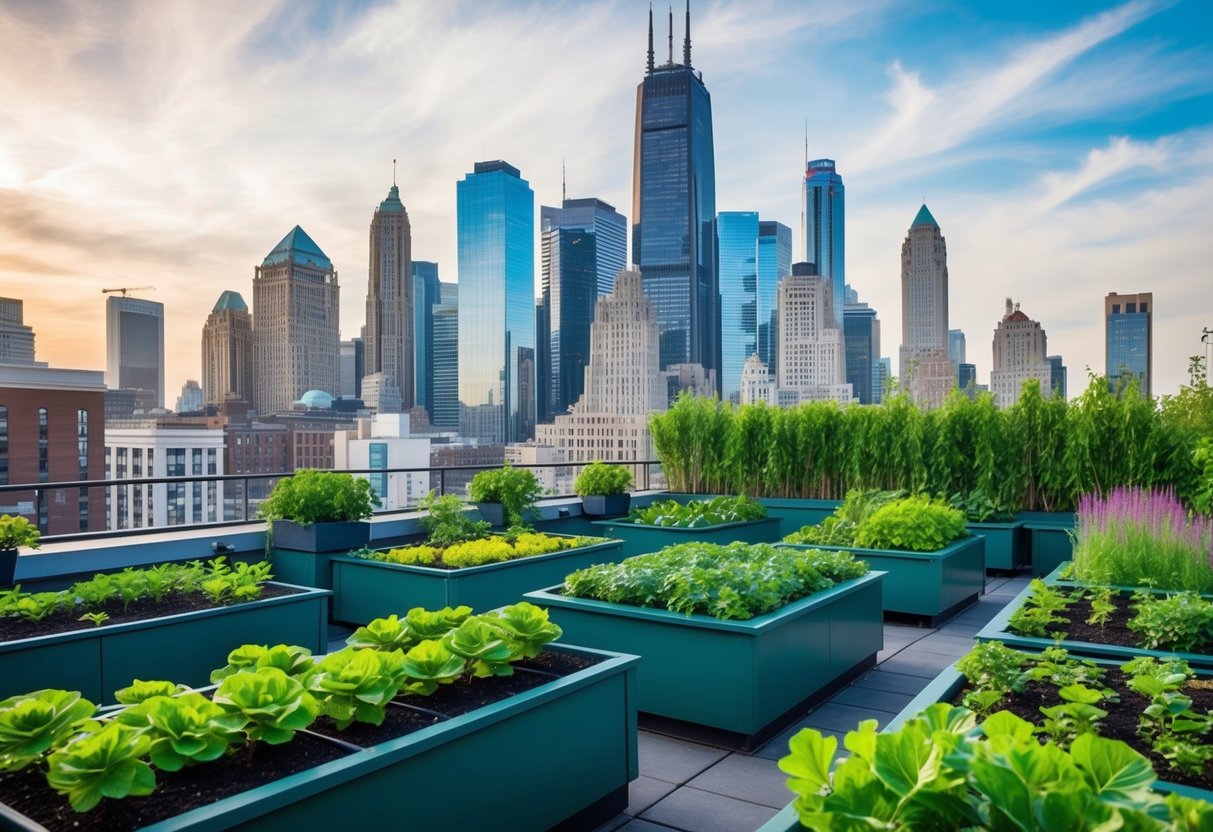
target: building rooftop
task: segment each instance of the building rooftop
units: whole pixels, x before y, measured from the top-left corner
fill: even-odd
[[[300,226],[296,225],[274,248],[263,261],[262,268],[281,264],[291,259],[297,263],[316,266],[323,269],[332,269],[332,264],[328,257]]]
[[[921,207],[914,220],[911,227],[916,227],[922,225],[932,226],[939,229],[939,226],[932,214],[924,203]]]
[[[248,313],[248,307],[240,294],[234,291],[226,290],[220,296],[212,310],[212,314],[218,314],[224,311],[230,311]]]
[[[393,184],[389,191],[388,195],[381,203],[378,209],[378,213],[405,213],[405,208],[399,196],[399,190],[397,185]]]

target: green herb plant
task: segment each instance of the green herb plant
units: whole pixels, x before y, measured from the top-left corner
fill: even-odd
[[[516,468],[507,463],[502,468],[477,472],[469,484],[468,491],[471,501],[481,503],[500,503],[503,508],[507,527],[526,526],[528,515],[534,510],[536,501],[542,493],[542,488],[535,476],[529,469]]]
[[[374,508],[382,504],[371,487],[369,480],[342,472],[327,472],[305,468],[296,470],[292,475],[279,480],[270,495],[259,507],[259,514],[268,520],[281,519],[291,520],[303,526],[321,522],[344,522],[361,520],[372,516]]]
[[[36,525],[31,523],[25,517],[2,514],[0,518],[0,550],[18,549],[23,548],[39,549],[40,531]]]
[[[1140,590],[1133,597],[1136,614],[1128,621],[1127,626],[1139,635],[1142,646],[1147,648],[1191,652],[1205,651],[1213,640],[1213,603],[1193,593],[1178,593],[1168,596],[1159,596]]]
[[[878,509],[907,495],[901,490],[884,491],[868,490],[851,490],[834,512],[821,523],[816,525],[808,525],[784,537],[785,542],[816,545],[850,546],[855,544],[855,531]]]
[[[719,496],[708,500],[693,500],[685,504],[673,500],[659,501],[644,507],[632,508],[627,521],[640,525],[681,528],[706,528],[717,525],[760,519],[767,516],[766,508],[755,500],[740,495],[736,497]]]
[[[622,465],[609,464],[596,459],[583,469],[576,478],[573,487],[574,493],[581,497],[597,495],[605,496],[625,493],[633,485],[633,476],[630,470]]]
[[[436,490],[432,490],[419,501],[419,508],[426,513],[419,521],[422,529],[426,532],[427,542],[431,547],[442,548],[458,543],[484,538],[489,534],[490,524],[486,521],[475,519],[470,514],[468,505],[455,494],[439,495]]]
[[[888,503],[874,511],[856,530],[855,545],[866,548],[925,552],[937,551],[966,536],[964,514],[943,502],[919,495]]]
[[[1003,502],[988,494],[984,489],[977,488],[971,491],[953,493],[948,500],[952,507],[964,513],[967,521],[979,523],[1007,523],[1013,520],[1018,510],[1017,506],[1011,503]]]
[[[1067,594],[1037,578],[1030,583],[1031,592],[1025,601],[1008,619],[1008,630],[1022,635],[1042,638],[1049,637],[1051,633],[1070,623],[1068,618],[1062,615],[1068,608],[1072,602]]]

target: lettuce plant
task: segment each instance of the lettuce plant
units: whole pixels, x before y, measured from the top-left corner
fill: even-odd
[[[153,680],[147,681],[135,679],[131,685],[114,692],[114,698],[119,704],[135,705],[157,696],[173,696],[189,689],[184,686],[168,681]]]
[[[224,667],[211,672],[209,680],[215,684],[240,671],[268,667],[277,668],[293,678],[305,677],[313,670],[314,664],[310,650],[302,646],[281,644],[270,647],[259,645],[243,645],[230,652],[227,658],[229,663]]]
[[[533,658],[539,654],[544,646],[560,637],[562,630],[555,624],[549,621],[549,612],[528,602],[521,602],[502,609],[495,614],[488,613],[483,617],[500,628],[514,653],[521,658]]]
[[[1103,693],[1080,684],[1074,684],[1059,688],[1058,695],[1064,700],[1063,704],[1050,707],[1041,707],[1040,711],[1046,717],[1041,726],[1042,730],[1056,743],[1063,748],[1067,748],[1076,737],[1089,733],[1096,733],[1098,722],[1108,716],[1108,712],[1094,706],[1103,699]]]
[[[360,627],[345,640],[348,646],[354,648],[368,648],[389,651],[398,649],[406,651],[420,640],[413,635],[406,620],[401,620],[395,613],[385,618],[374,619],[366,625]]]
[[[346,648],[323,658],[307,681],[308,688],[320,704],[320,713],[332,718],[338,729],[343,730],[354,721],[380,725],[385,719],[385,705],[396,696],[405,679],[404,654],[399,650],[383,652],[372,649]]]
[[[104,796],[113,799],[151,794],[155,787],[155,774],[144,758],[149,753],[152,740],[143,730],[112,720],[94,732],[82,734],[52,753],[48,759],[47,783],[57,791],[67,796],[73,809],[80,813],[94,808]]]
[[[452,653],[465,659],[474,676],[480,677],[512,675],[513,669],[509,662],[519,657],[506,637],[515,637],[516,630],[509,630],[501,624],[477,617],[466,620],[456,629],[448,633],[442,640],[443,646]]]
[[[19,770],[42,758],[46,752],[64,743],[79,725],[94,715],[97,707],[78,693],[53,689],[45,689],[0,700],[0,771]]]
[[[858,526],[855,535],[855,545],[865,548],[930,552],[942,549],[966,535],[964,513],[943,502],[920,495],[891,502],[877,509]]]
[[[419,643],[405,654],[403,668],[404,674],[407,678],[401,686],[401,692],[410,694],[429,695],[438,689],[439,685],[452,683],[464,672],[466,663],[464,658],[451,652],[440,641],[428,640]]]
[[[152,740],[149,751],[151,762],[163,771],[177,771],[187,765],[215,760],[224,755],[230,747],[243,743],[247,719],[242,713],[227,710],[198,692],[190,691],[174,696],[153,696],[118,713],[116,721],[142,731]]]
[[[293,738],[295,731],[308,727],[319,713],[319,706],[314,697],[306,691],[300,681],[289,676],[279,668],[266,667],[253,670],[242,670],[222,680],[212,700],[229,712],[240,714],[248,720],[245,731],[250,741],[262,741],[272,745],[284,743]]]
[[[420,607],[410,609],[406,615],[406,623],[410,632],[418,641],[430,639],[441,639],[473,614],[470,606],[459,606],[454,608],[448,607],[435,611],[428,611]]]
[[[845,498],[835,511],[820,524],[803,526],[800,530],[791,533],[783,538],[786,543],[849,546],[855,544],[855,534],[860,525],[878,509],[887,504],[905,497],[905,491],[885,491],[856,489],[848,492]]]

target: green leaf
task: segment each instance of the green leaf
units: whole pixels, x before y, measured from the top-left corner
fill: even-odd
[[[830,769],[839,743],[835,737],[827,737],[813,729],[805,728],[789,739],[789,754],[778,761],[779,768],[791,776],[787,786],[794,792],[801,795],[817,795],[830,784]]]
[[[1085,779],[1101,800],[1117,802],[1130,806],[1138,806],[1149,801],[1151,787],[1157,778],[1148,760],[1121,741],[1103,738],[1093,734],[1084,734],[1075,739],[1071,747],[1071,755]]]

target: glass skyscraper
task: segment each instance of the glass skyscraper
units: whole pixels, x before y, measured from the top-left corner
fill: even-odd
[[[595,198],[563,200],[561,208],[541,206],[541,299],[537,309],[537,393],[538,421],[547,422],[577,401],[584,387],[584,370],[589,361],[590,325],[593,321],[596,298],[611,293],[616,275],[626,266],[626,219],[609,204]]]
[[[880,324],[876,311],[866,303],[858,301],[858,295],[853,291],[846,291],[846,302],[844,306],[844,335],[846,370],[846,382],[851,384],[854,397],[860,404],[872,404],[877,402],[876,388],[880,374],[877,366],[880,361]]]
[[[434,363],[433,348],[433,309],[440,301],[439,269],[437,262],[412,260],[413,289],[414,387],[414,398],[416,406],[426,409],[432,423],[435,417],[433,406]]]
[[[518,169],[501,160],[475,163],[474,171],[457,183],[457,248],[460,295],[458,360],[459,372],[460,434],[489,443],[521,442],[533,436],[535,409],[534,196],[528,182],[522,179]]]
[[[817,159],[807,163],[804,184],[802,211],[806,245],[805,261],[817,266],[817,274],[827,277],[833,293],[834,317],[839,326],[843,326],[845,274],[845,221],[844,185],[832,159]]]
[[[458,390],[459,378],[459,287],[457,283],[440,283],[439,293],[440,301],[432,310],[433,352],[433,392],[431,421],[434,426],[446,430],[457,431],[460,427],[459,394]]]
[[[778,222],[760,220],[758,225],[757,256],[757,325],[758,355],[767,365],[772,377],[776,375],[778,363],[778,343],[776,299],[779,280],[791,273],[792,253],[792,233],[790,227]]]
[[[660,364],[663,369],[673,364],[697,363],[714,372],[720,385],[720,312],[718,283],[713,139],[710,97],[700,75],[691,66],[690,19],[688,7],[681,63],[674,63],[672,21],[668,61],[658,67],[654,60],[652,12],[649,19],[649,44],[646,76],[637,89],[634,155],[632,260],[641,273],[645,292],[652,301],[660,330]]]
[[[1106,345],[1106,372],[1110,383],[1114,388],[1124,379],[1136,379],[1144,395],[1151,396],[1152,344],[1152,293],[1121,295],[1114,292],[1105,297]]]

